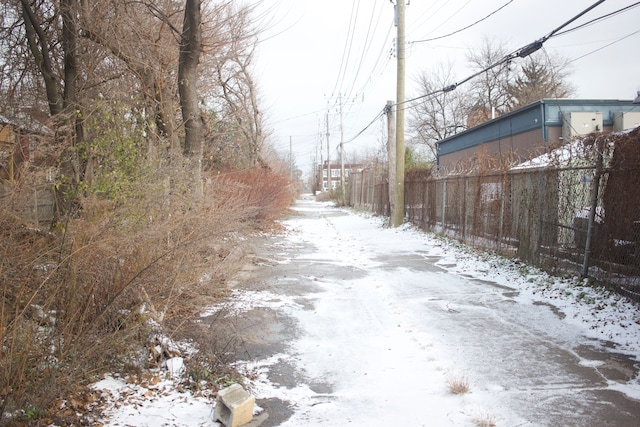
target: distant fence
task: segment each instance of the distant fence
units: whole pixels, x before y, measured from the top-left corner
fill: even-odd
[[[501,171],[488,171],[439,177],[419,175],[408,173],[405,179],[405,219],[423,228],[505,255],[518,258],[551,271],[576,273],[593,277],[635,299],[640,299],[640,149],[639,132],[616,137],[594,137],[572,152],[566,150],[546,159],[546,163]],[[380,172],[365,170],[351,176],[350,187],[351,205],[368,209],[379,214],[389,215],[388,185]]]
[[[0,203],[2,208],[21,218],[25,221],[30,222],[37,226],[42,223],[51,222],[54,217],[55,202],[53,189],[51,184],[41,184],[17,188],[14,184],[8,183],[0,183]]]

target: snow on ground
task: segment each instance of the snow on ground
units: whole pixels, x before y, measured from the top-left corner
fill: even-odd
[[[351,279],[345,292],[344,284],[313,278],[319,283],[319,291],[306,297],[313,301],[329,301],[309,310],[299,304],[297,298],[268,291],[236,291],[225,307],[239,313],[257,307],[270,307],[294,315],[305,328],[305,335],[291,344],[291,350],[264,360],[244,361],[237,366],[247,372],[251,391],[258,399],[279,398],[305,408],[304,413],[296,414],[284,425],[321,425],[329,408],[335,420],[354,421],[354,425],[372,425],[390,411],[402,411],[405,404],[415,405],[414,414],[401,414],[402,425],[422,425],[427,418],[430,425],[469,425],[471,419],[495,422],[494,413],[498,412],[513,425],[524,421],[490,396],[505,388],[499,382],[483,384],[477,392],[460,397],[449,392],[449,382],[468,382],[467,373],[449,360],[443,338],[417,328],[405,315],[405,308],[386,284],[392,280],[415,280],[415,276],[404,275],[403,270],[377,271],[381,257],[416,254],[422,259],[434,260],[437,266],[456,276],[491,281],[500,286],[515,290],[514,299],[521,303],[549,304],[559,311],[568,329],[581,332],[584,336],[615,343],[618,351],[640,359],[640,315],[637,305],[604,290],[590,287],[574,279],[556,278],[526,265],[489,254],[477,253],[456,242],[439,238],[407,225],[393,229],[385,227],[383,218],[348,212],[340,217],[340,233],[328,239],[334,224],[329,220],[322,222],[296,217],[283,221],[287,231],[283,245],[290,247],[312,243],[317,249],[311,254],[305,254],[303,259],[370,272],[366,277]],[[218,426],[212,419],[213,398],[182,393],[172,379],[164,379],[156,384],[143,386],[110,377],[94,385],[108,403],[104,426]],[[304,369],[310,378],[338,378],[334,392],[321,393],[304,384],[288,388],[269,382],[269,370],[279,363],[304,364]],[[611,388],[640,400],[640,387],[636,378],[628,383],[611,383]],[[455,312],[464,309],[442,298],[425,297],[423,302],[436,304],[444,312]],[[318,203],[308,203],[297,206],[297,211],[349,212]],[[359,328],[365,328],[367,320],[380,331],[375,338],[353,339],[366,336]],[[599,361],[584,359],[582,366],[598,366]],[[337,324],[329,325],[317,319],[334,319]],[[341,363],[327,365],[326,358],[334,358]],[[404,394],[408,400],[400,403],[396,396]],[[405,363],[397,364],[399,353]],[[372,400],[380,400],[380,405],[371,405]],[[293,261],[284,257],[280,262],[287,263]],[[366,241],[366,249],[358,244]]]
[[[175,381],[170,378],[164,378],[163,372],[158,372],[156,376],[152,376],[148,381],[134,382],[110,376],[94,384],[93,388],[101,394],[102,405],[106,418],[103,425],[120,426],[213,426],[213,407],[211,403],[211,399],[205,396],[195,396],[188,392],[183,392]]]

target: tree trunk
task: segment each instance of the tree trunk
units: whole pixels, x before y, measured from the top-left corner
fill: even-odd
[[[179,58],[178,79],[180,102],[185,129],[185,138],[184,151],[192,177],[194,189],[197,195],[202,195],[202,179],[203,135],[197,90],[197,68],[202,48],[202,42],[200,0],[186,0]]]
[[[86,160],[81,160],[85,157],[78,151],[83,138],[83,123],[80,112],[80,107],[78,101],[78,49],[77,45],[78,37],[78,7],[77,0],[61,0],[62,32],[61,44],[63,48],[64,56],[63,122],[68,131],[63,135],[67,139],[66,148],[70,150],[69,159],[64,159],[70,163],[66,168],[65,174],[72,176],[75,183],[83,179],[87,165]]]
[[[37,19],[33,10],[28,0],[21,0],[23,20],[24,20],[25,32],[29,47],[44,81],[50,113],[52,117],[62,112],[63,104],[63,100],[55,76],[49,50],[49,41],[45,33]]]

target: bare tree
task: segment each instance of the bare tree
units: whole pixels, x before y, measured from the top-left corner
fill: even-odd
[[[183,27],[180,45],[180,49],[178,73],[178,83],[182,113],[185,131],[184,153],[188,161],[192,179],[198,194],[202,194],[201,180],[203,149],[202,121],[199,107],[197,86],[198,74],[198,63],[202,50],[201,7],[200,0],[185,0],[185,6]]]
[[[20,0],[8,0],[0,9],[0,113],[12,117],[25,112],[43,122],[50,117],[50,110],[43,78],[39,68],[36,64],[26,36],[23,17],[22,5]],[[55,37],[55,31],[45,26],[47,40]],[[55,83],[53,92],[57,94],[58,88]],[[60,67],[56,64],[50,69],[55,70]],[[60,56],[56,54],[51,57],[55,60]],[[54,45],[54,49],[60,45]]]
[[[181,152],[178,131],[176,98],[177,94],[177,80],[176,76],[179,52],[178,45],[181,32],[178,28],[182,11],[181,5],[172,0],[132,2],[121,0],[91,3],[83,0],[83,36],[106,49],[111,57],[110,61],[120,61],[137,80],[133,87],[128,87],[130,93],[142,93],[149,107],[148,117],[154,121],[150,129],[156,131],[161,145],[167,140],[166,150],[175,153]]]
[[[84,176],[84,168],[76,149],[83,139],[83,125],[81,109],[78,100],[79,53],[78,44],[78,0],[40,1],[20,0],[22,24],[26,43],[32,55],[31,59],[36,66],[44,86],[49,111],[56,133],[55,145],[58,152],[62,155],[61,162],[65,184],[75,187]]]
[[[437,141],[453,135],[468,128],[476,126],[490,119],[543,98],[552,97],[566,97],[572,95],[574,91],[566,79],[570,72],[567,61],[560,57],[551,57],[543,51],[528,57],[520,66],[503,61],[509,52],[505,44],[484,38],[481,49],[470,51],[467,57],[473,69],[482,72],[471,82],[470,87],[464,86],[452,91],[441,91],[454,83],[451,64],[442,64],[428,72],[423,72],[417,79],[423,97],[419,98],[412,106],[409,126],[413,134],[414,142],[426,145],[435,157]]]
[[[215,98],[212,103],[216,113],[211,126],[215,131],[210,134],[208,151],[226,153],[226,158],[232,161],[234,167],[247,167],[263,162],[261,151],[266,137],[265,133],[258,88],[253,76],[252,68],[259,30],[253,25],[252,14],[255,6],[247,6],[239,7],[228,4],[215,19],[222,21],[222,30],[217,40],[225,40],[224,44],[218,43],[217,49],[211,51],[212,55],[208,59],[207,68],[211,74],[209,80],[215,83]]]
[[[508,105],[510,110],[516,109],[544,98],[564,98],[569,97],[575,93],[575,89],[568,83],[566,79],[570,72],[567,59],[557,56],[549,56],[543,51],[527,57],[519,67],[519,71],[508,87],[509,98]]]
[[[472,100],[472,110],[469,117],[469,126],[475,126],[507,111],[508,107],[509,95],[508,91],[509,83],[513,76],[511,72],[509,63],[505,63],[495,66],[509,53],[505,44],[496,40],[485,38],[480,48],[468,50],[467,59],[474,71],[486,70],[477,78],[472,81],[469,95]]]
[[[414,102],[410,111],[409,127],[413,135],[413,142],[427,146],[434,159],[435,158],[437,141],[446,138],[466,129],[466,123],[469,106],[466,100],[466,94],[458,91],[439,92],[444,88],[454,83],[455,79],[452,73],[453,64],[441,64],[431,71],[426,71],[420,74],[417,81],[421,93],[428,94],[439,91],[436,95],[428,95]]]
[[[111,139],[113,153],[119,150],[118,145],[131,140],[130,135],[142,136],[146,144],[136,144],[136,148],[159,154],[158,160],[183,156],[201,158],[202,128],[203,118],[207,118],[207,145],[218,147],[230,155],[224,163],[229,166],[246,167],[260,162],[265,135],[258,91],[252,68],[259,29],[252,14],[256,5],[239,6],[234,2],[196,2],[177,0],[114,0],[95,2],[87,0],[9,0],[0,10],[0,93],[4,96],[0,103],[0,112],[14,105],[27,105],[42,110],[41,116],[54,117],[69,153],[75,156],[74,171],[75,181],[94,177],[94,165],[109,160],[103,156]],[[123,128],[118,137],[110,130],[117,116]],[[197,26],[190,25],[193,19],[201,21]],[[191,32],[200,27],[201,36]],[[192,16],[193,9],[200,13],[200,17]],[[208,152],[217,155],[216,148]]]

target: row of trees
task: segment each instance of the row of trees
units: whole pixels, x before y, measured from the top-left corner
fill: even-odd
[[[229,364],[243,345],[232,326],[233,317],[220,314],[204,319],[200,313],[229,295],[228,282],[242,266],[246,236],[268,227],[287,210],[294,196],[290,174],[267,156],[259,98],[251,68],[262,18],[253,8],[231,0],[5,0],[0,7],[0,114],[29,132],[43,127],[26,123],[29,118],[46,125],[53,131],[38,136],[39,144],[11,183],[0,183],[0,425],[93,425],[102,423],[100,395],[88,387],[107,373],[127,375],[129,380],[143,382],[158,376],[164,359],[183,356],[185,373],[180,387],[214,393],[236,375]],[[47,231],[41,216],[30,214],[46,201],[48,222],[53,193],[60,208]],[[197,343],[198,352],[184,351],[172,341]],[[20,137],[15,149],[25,148],[27,138]]]
[[[435,158],[437,141],[445,138],[543,98],[564,98],[573,95],[574,89],[567,81],[570,72],[568,60],[560,57],[549,56],[545,51],[540,51],[517,63],[506,62],[490,69],[491,64],[497,64],[511,52],[504,43],[489,39],[485,39],[480,49],[468,51],[467,61],[472,74],[482,70],[487,70],[464,86],[452,91],[444,92],[419,99],[411,106],[409,124],[413,142],[427,147]],[[426,94],[436,92],[457,82],[452,63],[441,63],[431,70],[425,70],[418,77],[417,82],[420,92]]]
[[[85,183],[95,185],[108,168],[111,175],[126,173],[121,167],[123,161],[138,157],[153,158],[160,162],[187,162],[197,183],[202,169],[251,166],[261,161],[261,150],[265,139],[257,89],[251,71],[259,29],[253,16],[255,6],[240,5],[231,1],[186,0],[114,0],[95,2],[84,0],[6,0],[0,10],[0,113],[8,117],[26,116],[49,124],[56,133],[46,157],[59,160],[63,176],[72,187]]]

